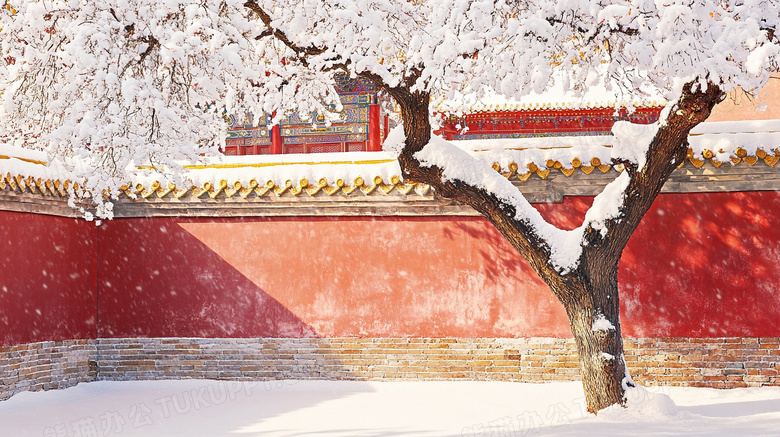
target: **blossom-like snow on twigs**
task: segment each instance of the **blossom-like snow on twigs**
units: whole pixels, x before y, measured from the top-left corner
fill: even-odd
[[[160,170],[177,183],[183,183],[181,161],[196,162],[202,155],[214,155],[223,144],[227,129],[226,115],[278,111],[280,118],[287,109],[299,109],[293,102],[317,109],[335,92],[313,72],[294,72],[286,80],[283,62],[272,62],[272,54],[261,52],[253,40],[264,30],[239,2],[205,1],[169,1],[149,3],[137,0],[17,2],[15,11],[4,10],[0,30],[5,66],[2,76],[2,98],[0,135],[7,144],[47,150],[52,159],[62,157],[72,180],[81,182],[87,193],[118,193],[118,188],[146,169]],[[301,81],[321,84],[305,88],[313,91],[307,100],[300,92],[294,99],[284,93]],[[276,84],[277,90],[270,96],[265,87],[254,86],[260,83]],[[110,216],[110,209],[100,208],[104,215]],[[99,204],[103,197],[96,194],[95,201]]]
[[[725,91],[739,85],[748,91],[764,85],[771,71],[778,71],[780,6],[777,0],[714,1],[696,0],[658,2],[647,0],[618,1],[428,0],[167,0],[151,2],[136,0],[19,0],[0,12],[0,43],[2,47],[0,135],[6,143],[47,150],[51,156],[66,156],[82,163],[71,167],[74,180],[83,180],[91,193],[115,192],[144,166],[167,169],[174,180],[181,172],[178,160],[194,161],[223,145],[226,131],[225,115],[276,113],[276,123],[289,111],[319,112],[331,118],[340,108],[333,77],[337,72],[368,77],[386,88],[401,86],[430,93],[437,101],[480,97],[487,92],[498,92],[512,99],[543,91],[555,83],[576,94],[596,84],[618,91],[629,101],[645,92],[660,92],[671,103],[679,96],[684,82],[694,80],[719,86]]]

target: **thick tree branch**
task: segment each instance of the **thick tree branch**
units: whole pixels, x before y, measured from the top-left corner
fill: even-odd
[[[433,187],[437,195],[452,199],[472,207],[488,219],[499,231],[525,258],[534,269],[551,287],[560,300],[573,299],[572,293],[580,292],[584,288],[576,285],[578,278],[571,275],[561,276],[550,264],[550,247],[538,234],[529,222],[515,219],[515,207],[499,199],[495,195],[484,190],[458,181],[445,181],[442,169],[435,166],[430,167],[421,165],[414,155],[429,143],[431,136],[431,128],[429,118],[429,93],[410,92],[408,87],[389,88],[384,87],[400,106],[406,138],[406,143],[398,158],[405,179],[425,183]]]
[[[551,266],[549,244],[539,237],[538,233],[527,221],[515,219],[515,208],[482,189],[456,181],[443,181],[443,170],[437,167],[423,167],[414,156],[430,141],[431,132],[428,116],[428,95],[424,93],[410,93],[406,87],[394,88],[384,87],[400,105],[407,141],[398,159],[405,178],[431,185],[437,194],[471,206],[487,218],[528,261],[562,301],[580,300],[586,296],[576,294],[593,288],[591,271],[614,271],[621,254],[631,235],[671,174],[684,159],[688,149],[687,137],[691,129],[707,118],[715,104],[723,99],[724,93],[711,83],[705,91],[693,91],[694,82],[686,86],[679,102],[672,110],[650,145],[647,154],[646,165],[643,169],[627,166],[630,179],[620,216],[606,221],[607,232],[604,238],[599,230],[588,228],[585,233],[586,243],[580,265],[576,271],[562,275]]]
[[[630,177],[620,216],[607,221],[607,236],[602,239],[599,232],[593,229],[588,229],[585,234],[588,241],[583,257],[587,258],[606,258],[618,260],[630,237],[672,173],[685,159],[689,145],[687,139],[691,130],[709,116],[714,106],[724,99],[725,95],[720,88],[712,84],[708,84],[707,90],[692,90],[696,85],[696,81],[686,84],[683,93],[679,101],[671,110],[653,139],[646,153],[646,165],[641,170],[632,165],[626,167]]]

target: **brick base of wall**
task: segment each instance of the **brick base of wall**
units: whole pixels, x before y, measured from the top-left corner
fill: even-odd
[[[98,339],[98,378],[114,380],[185,378],[231,379],[314,379],[375,380],[382,379],[419,380],[476,380],[538,382],[579,380],[579,367],[574,340],[543,338],[517,339],[472,338],[442,339],[398,338],[368,339],[349,338],[313,339],[192,339],[171,338],[167,339]],[[626,361],[635,380],[642,385],[698,386],[724,388],[770,385],[780,385],[780,338],[649,338],[651,339],[625,339]]]
[[[626,362],[635,380],[642,385],[665,385],[722,388],[755,387],[769,385],[780,386],[780,337],[765,338],[659,338],[625,339],[624,344]]]
[[[418,338],[244,339],[163,338],[126,338],[33,343],[0,349],[0,401],[22,391],[61,388],[92,380],[213,379],[246,380],[275,379],[400,380],[475,380],[537,382],[579,380],[579,366],[573,340],[544,338],[517,339],[471,338],[422,339]],[[780,386],[780,338],[650,338],[625,340],[626,361],[635,380],[642,385],[667,385],[724,388],[771,385]]]
[[[97,353],[97,345],[95,340],[66,340],[41,342],[0,348],[0,400],[4,400],[20,392],[67,388],[82,382],[94,380],[97,375],[97,366],[94,358]]]

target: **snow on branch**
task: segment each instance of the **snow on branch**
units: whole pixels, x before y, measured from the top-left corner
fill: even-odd
[[[640,124],[634,124],[627,121],[616,121],[612,128],[612,133],[614,137],[612,148],[612,158],[617,161],[625,161],[636,165],[640,171],[645,167],[647,154],[650,145],[657,133],[660,126],[659,122],[646,125]]]
[[[628,172],[624,172],[613,181],[596,197],[581,226],[573,230],[562,230],[547,222],[535,208],[528,202],[519,189],[499,173],[493,170],[490,163],[475,157],[471,154],[437,136],[433,136],[427,146],[414,155],[424,167],[439,167],[443,172],[444,181],[459,181],[470,186],[484,190],[494,196],[514,211],[514,219],[525,224],[535,237],[548,246],[550,266],[563,275],[574,270],[579,264],[584,242],[584,233],[589,227],[598,230],[605,236],[607,230],[606,225],[607,220],[620,216],[629,180]],[[403,127],[398,127],[392,134],[395,143],[400,141],[399,134]]]
[[[615,330],[615,326],[603,315],[605,314],[598,312],[594,318],[592,326],[592,331],[597,331],[606,332]]]

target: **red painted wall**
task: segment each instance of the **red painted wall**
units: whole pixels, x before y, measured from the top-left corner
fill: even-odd
[[[554,303],[554,298],[489,225],[480,218],[409,218],[195,219],[114,220],[101,226],[101,240],[113,243],[100,246],[101,336],[365,336],[484,336],[507,335],[565,335],[564,315]],[[531,309],[534,316],[522,316],[523,309]],[[538,325],[540,318],[551,323]]]
[[[622,328],[625,336],[638,337],[687,337],[780,336],[780,276],[776,273],[780,260],[780,192],[745,192],[737,193],[661,194],[632,237],[623,255],[619,274]],[[538,206],[545,217],[560,226],[572,228],[579,224],[593,199],[585,198],[569,198],[562,206],[566,213],[562,214],[559,205]]]
[[[240,220],[134,219],[103,222],[100,229],[102,242],[99,254],[100,290],[100,337],[171,336],[210,337],[310,337],[318,334],[273,296],[265,291],[263,284],[252,281],[251,271],[267,271],[275,278],[295,284],[300,269],[293,265],[271,271],[257,255],[260,249],[273,256],[273,251],[284,246],[285,234],[275,235],[273,241],[265,241],[257,237],[263,222],[257,222],[256,229],[240,228]],[[186,230],[189,225],[203,223],[210,227],[215,238],[221,238],[232,255],[221,253],[219,248],[211,248]],[[234,262],[233,258],[245,260],[243,264]]]
[[[483,337],[570,336],[565,316],[549,290],[493,228],[480,218],[449,217],[389,218],[341,218],[132,219],[107,222],[100,227],[100,335],[110,337],[138,336],[279,337],[320,336],[446,336]],[[682,195],[661,195],[632,239],[621,263],[622,321],[625,336],[780,336],[779,278],[772,267],[780,261],[780,194],[767,192]],[[544,215],[561,226],[576,227],[592,199],[572,198],[562,204],[538,206]]]
[[[48,340],[81,339],[96,338],[96,260],[97,228],[93,222],[51,216],[0,211],[0,309],[0,346],[4,346]]]
[[[630,329],[624,332],[633,336],[649,336],[686,335],[708,337],[741,336],[780,336],[780,276],[777,271],[780,260],[780,192],[752,192],[748,193],[708,194],[689,196],[678,194],[663,195],[656,203],[630,242],[628,251],[624,254],[619,278],[622,283],[623,318]]]
[[[380,336],[481,337],[570,336],[565,316],[549,290],[495,230],[481,218],[457,217],[396,218],[320,218],[128,219],[105,222],[99,227],[82,220],[0,211],[0,346],[47,340],[78,338],[145,336],[237,337]],[[780,336],[780,276],[775,273],[780,257],[780,194],[772,192],[661,195],[633,237],[623,257],[620,273],[623,327],[625,336],[652,337]],[[537,206],[546,217],[560,226],[572,228],[579,224],[592,198],[569,198],[562,204]]]

